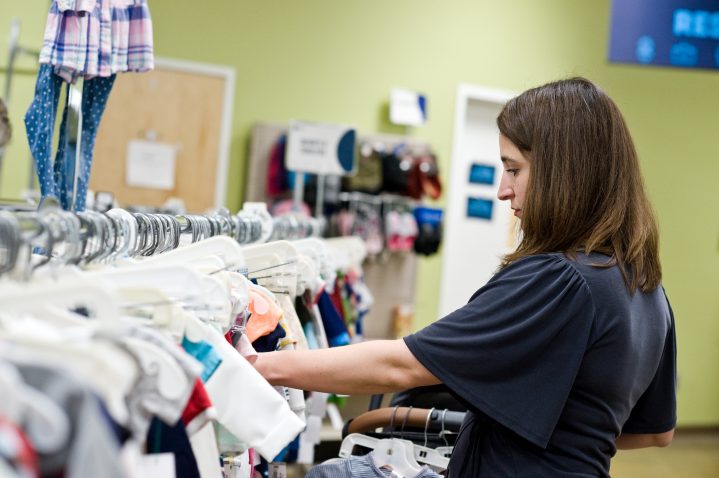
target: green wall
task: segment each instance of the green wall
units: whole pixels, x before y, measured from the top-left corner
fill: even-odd
[[[560,77],[584,75],[599,83],[616,100],[625,115],[636,140],[648,188],[660,220],[665,284],[676,314],[679,349],[679,420],[682,425],[719,425],[719,219],[716,183],[719,176],[717,125],[719,106],[719,72],[609,65],[606,60],[610,1],[537,0],[474,1],[384,0],[353,1],[307,0],[300,2],[218,0],[202,3],[179,0],[151,0],[157,55],[227,65],[237,69],[237,83],[227,203],[233,211],[241,206],[250,126],[257,121],[284,122],[291,118],[355,124],[361,132],[385,132],[410,134],[430,141],[439,153],[446,172],[449,168],[456,87],[460,82],[517,91]],[[385,119],[389,89],[397,85],[428,94],[430,123],[410,131],[389,125]],[[441,258],[422,260],[418,281],[418,327],[436,319]],[[46,0],[3,0],[1,19],[18,14],[27,17],[25,37],[39,44]],[[15,145],[21,140],[21,126],[17,121]],[[25,167],[4,175],[21,177]],[[0,39],[6,38],[6,26],[0,24]]]
[[[9,108],[10,120],[13,126],[13,137],[5,152],[0,180],[0,198],[19,198],[23,190],[28,188],[29,183],[31,158],[27,145],[23,120],[24,113],[32,99],[37,68],[37,61],[30,56],[22,55],[18,57],[12,81]],[[20,18],[21,28],[19,44],[25,47],[39,50],[45,25],[45,15],[49,4],[48,0],[3,0],[0,10],[0,96],[4,98],[6,82],[5,70],[7,65],[10,23],[12,17]]]

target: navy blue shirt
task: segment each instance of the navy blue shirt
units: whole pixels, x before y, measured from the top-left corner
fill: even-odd
[[[590,264],[607,263],[608,257],[597,254],[570,259],[561,254],[541,254],[520,259],[499,272],[471,298],[467,305],[404,340],[415,357],[471,408],[458,437],[449,468],[449,477],[608,477],[610,460],[616,451],[615,440],[620,433],[659,433],[673,429],[676,421],[674,319],[662,287],[650,293],[628,292],[618,267],[599,268]]]

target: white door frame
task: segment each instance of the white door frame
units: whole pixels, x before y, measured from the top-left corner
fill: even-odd
[[[466,218],[467,198],[474,194],[495,198],[500,175],[502,170],[499,158],[491,158],[495,165],[495,178],[493,186],[469,184],[469,165],[466,142],[466,133],[469,108],[472,102],[481,102],[498,109],[516,94],[508,91],[461,83],[457,88],[452,153],[450,171],[447,208],[444,224],[444,239],[439,307],[440,316],[444,316],[464,304],[470,298],[471,292],[464,297],[471,286],[472,292],[483,285],[483,281],[488,278],[499,261],[492,261],[507,249],[476,251],[469,247],[478,257],[467,257],[461,270],[457,270],[460,262],[455,254],[463,254],[461,245],[478,242],[477,248],[492,248],[481,244],[482,240],[476,241],[475,237],[458,237],[466,234],[468,229],[479,229],[483,240],[488,234],[494,237],[492,243],[496,245],[500,242],[497,238],[502,237],[502,244],[506,244],[508,220],[500,216],[509,214],[505,209],[506,204],[495,204],[492,221],[485,221]],[[457,281],[469,283],[460,287],[462,298],[458,298]],[[488,128],[494,125],[487,124]]]

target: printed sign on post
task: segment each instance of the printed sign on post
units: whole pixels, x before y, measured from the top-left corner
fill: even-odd
[[[291,171],[312,173],[320,175],[337,175],[342,176],[351,174],[354,170],[355,158],[356,133],[353,128],[342,125],[303,122],[298,121],[291,121],[288,135],[286,155],[286,168]]]

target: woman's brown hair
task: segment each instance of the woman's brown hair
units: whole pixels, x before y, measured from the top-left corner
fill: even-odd
[[[563,252],[571,256],[577,251],[601,252],[612,258],[599,266],[619,265],[628,288],[633,293],[638,289],[647,292],[655,289],[661,281],[661,268],[658,253],[658,231],[653,212],[645,191],[634,144],[625,122],[616,104],[601,90],[586,78],[574,78],[553,82],[527,91],[509,101],[496,119],[500,132],[515,145],[531,163],[525,201],[522,208],[522,237],[518,249],[504,257],[502,267],[528,255],[550,252]]]

